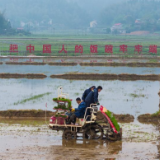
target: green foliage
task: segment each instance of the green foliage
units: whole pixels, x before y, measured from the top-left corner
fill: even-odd
[[[61,109],[66,110],[70,110],[72,106],[71,107],[72,103],[70,99],[58,98],[53,98],[53,102],[54,101],[59,105],[53,108],[56,109]],[[60,102],[68,102],[67,103],[69,104],[66,106],[65,103],[63,104],[65,105],[61,105]]]
[[[67,116],[63,114],[56,114],[55,117],[56,117],[59,118],[57,117],[67,118]]]
[[[152,117],[159,116],[160,114],[160,110],[155,113],[151,115]]]
[[[57,29],[62,28],[60,29],[67,28],[74,28],[72,29],[83,27],[87,27],[89,24],[90,17],[89,16],[83,8],[79,6],[76,2],[70,2],[67,0],[37,0],[22,0],[4,0],[0,0],[0,3],[2,7],[3,5],[9,9],[5,11],[10,20],[11,19],[13,25],[17,27],[21,26],[20,25],[20,22],[24,22],[25,24],[24,28],[28,30],[35,30],[36,32],[37,27],[37,23],[41,26],[38,28],[42,28],[44,31],[44,28],[48,28],[51,30]],[[52,24],[49,23],[51,20]]]
[[[130,94],[131,97],[136,98],[145,97],[145,95],[143,94],[138,94],[140,95],[134,94]]]
[[[67,110],[70,110],[70,108],[62,105],[59,105],[54,107],[55,111],[57,109]]]
[[[117,121],[113,115],[111,111],[110,113],[109,109],[106,113],[107,116],[109,117],[117,131],[119,132],[120,131],[120,127]]]
[[[127,32],[130,32],[138,30],[145,30],[153,32],[154,31],[159,31],[160,29],[160,15],[159,17],[160,9],[160,1],[152,0],[153,1],[149,0],[129,0],[127,1],[118,3],[107,7],[102,12],[99,21],[100,25],[106,26],[110,25],[111,26],[116,23],[122,23]],[[139,22],[134,23],[138,18]]]
[[[1,12],[0,15],[0,35],[4,34],[3,35],[9,34],[13,32],[15,31],[13,30],[12,30],[10,22],[6,20],[3,14]]]
[[[8,35],[6,36],[11,35],[22,35],[20,36],[25,35],[30,35],[30,33],[26,31],[22,30],[18,31],[18,30],[12,28],[11,25],[10,21],[5,19],[4,15],[0,12],[0,35]]]
[[[157,63],[160,62],[156,59],[150,59],[148,63]]]
[[[51,93],[52,92],[47,92],[47,93],[36,95],[32,97],[19,101],[15,103],[14,104],[14,105],[23,104],[29,101],[37,100],[38,99],[43,97],[47,95],[50,95]]]

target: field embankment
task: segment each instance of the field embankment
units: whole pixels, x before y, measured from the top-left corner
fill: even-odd
[[[57,62],[51,62],[49,63],[48,64],[48,65],[53,66],[76,66],[77,64],[78,63],[72,62],[63,62],[65,63]]]
[[[152,74],[144,75],[128,74],[102,74],[86,73],[70,73],[68,74],[60,74],[52,75],[49,77],[54,78],[64,79],[77,80],[114,80],[129,81],[144,80],[155,81],[160,80],[160,75],[156,75]]]
[[[83,62],[84,63],[79,63],[80,66],[101,66],[105,67],[103,66],[110,67],[160,67],[160,63],[154,63],[148,62],[144,63],[136,62],[99,62],[95,63]],[[60,62],[7,62],[4,64],[9,65],[47,65],[47,64],[51,66],[75,66],[79,64],[75,62],[62,62],[64,63]],[[0,64],[3,64],[1,61]]]
[[[40,62],[6,62],[6,65],[46,65],[46,63]]]
[[[160,111],[157,112],[153,114],[144,114],[139,116],[138,119],[140,122],[145,122],[143,123],[148,122],[155,123],[159,123],[160,119]]]
[[[45,116],[45,111],[41,110],[7,110],[5,111],[0,111],[0,118],[8,118],[6,119],[10,118],[14,118],[12,119],[17,118],[44,118]],[[48,111],[46,111],[46,116],[49,117],[53,116],[54,114],[54,112]]]
[[[47,77],[46,75],[42,74],[17,74],[11,73],[13,74],[9,73],[0,73],[0,78],[3,79],[15,78],[16,79],[22,78],[31,79],[43,79]]]
[[[125,123],[129,123],[134,121],[134,116],[129,114],[113,114],[115,118],[116,118],[118,122]],[[101,123],[105,123],[106,121],[105,117],[103,116],[101,112],[98,112],[97,115],[97,121]]]
[[[133,62],[132,63],[128,62],[129,63],[125,62],[127,63],[121,62],[106,63],[101,62],[95,63],[89,63],[85,62],[87,63],[80,63],[81,66],[105,66],[120,67],[160,67],[160,63],[147,63]]]
[[[7,110],[5,111],[0,111],[0,118],[4,118],[8,119],[12,118],[14,119],[21,118],[25,119],[23,118],[34,118],[43,119],[45,116],[45,111],[43,110]],[[117,115],[119,114],[114,114],[115,118],[120,122],[124,123],[128,122],[126,123],[133,122],[134,120],[134,116],[127,114],[123,114],[123,115],[121,114]],[[97,121],[102,123],[105,122],[105,119],[101,113],[102,112],[98,112],[97,119]],[[55,112],[50,111],[46,111],[46,117],[49,118],[54,115],[55,115]]]

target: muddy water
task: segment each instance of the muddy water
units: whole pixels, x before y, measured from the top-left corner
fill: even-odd
[[[141,75],[148,74],[160,74],[160,70],[159,68],[139,67],[132,68],[130,67],[87,67],[79,66],[79,65],[71,67],[72,66],[51,66],[47,65],[41,66],[36,66],[28,65],[30,66],[20,65],[10,65],[2,64],[4,65],[0,65],[0,73],[24,73],[22,74],[29,73],[42,73],[47,75],[48,76],[52,75],[53,74],[62,74],[70,72],[75,72],[92,73],[108,73],[119,74],[123,73],[134,74],[143,74]]]
[[[126,160],[133,159],[155,159],[158,153],[157,147],[158,143],[157,138],[159,134],[155,126],[149,124],[147,125],[139,123],[136,119],[135,122],[128,124],[121,124],[123,131],[123,140],[120,142],[96,141],[86,141],[79,139],[76,141],[65,141],[61,139],[62,132],[57,133],[49,130],[47,124],[43,125],[38,124],[30,125],[30,121],[25,124],[16,122],[12,123],[1,121],[0,122],[0,160],[16,159],[28,159],[32,160],[39,159],[55,159],[59,160],[66,159],[110,159]],[[47,110],[52,110],[55,104],[52,102],[52,98],[57,96],[57,89],[59,86],[63,86],[63,91],[69,93],[69,97],[73,100],[73,106],[76,107],[75,99],[82,96],[83,90],[93,85],[102,85],[104,89],[99,96],[100,103],[116,114],[132,114],[136,117],[141,114],[156,112],[159,108],[159,98],[157,93],[159,92],[160,85],[158,81],[153,82],[147,81],[99,81],[74,81],[47,78],[43,80],[11,79],[0,79],[0,110],[15,109],[46,109],[46,102],[47,104]],[[117,67],[83,67],[77,66],[71,67],[41,66],[20,66],[0,65],[0,73],[6,72],[7,73],[43,73],[47,75],[71,72],[102,73],[114,73],[118,74],[123,73],[148,74],[160,74],[160,70],[157,68],[139,68]],[[33,98],[35,95],[45,94],[42,97]],[[49,92],[52,94],[47,94]]]
[[[154,113],[158,110],[159,102],[159,98],[158,94],[160,86],[159,87],[159,82],[141,81],[126,81],[128,82],[120,81],[74,81],[46,78],[48,79],[40,80],[14,79],[0,80],[0,95],[1,99],[0,104],[0,110],[15,109],[45,109],[46,102],[48,106],[47,110],[52,110],[55,104],[52,102],[52,98],[57,96],[57,89],[59,86],[63,86],[63,92],[67,92],[72,100],[73,98],[73,106],[77,108],[77,104],[75,103],[75,99],[82,96],[84,89],[88,88],[93,85],[97,86],[100,85],[104,87],[103,91],[99,95],[99,100],[101,105],[103,105],[113,112],[117,114],[126,114],[128,113],[133,115],[136,117],[141,114],[150,113]],[[36,95],[43,94],[48,92],[52,93],[39,98],[36,98],[28,101],[22,102],[26,99],[28,99]]]
[[[156,159],[158,153],[157,144],[158,146],[157,137],[159,133],[153,125],[137,124],[132,123],[130,124],[120,124],[123,128],[123,136],[122,141],[112,142],[105,140],[93,141],[83,140],[80,138],[74,141],[70,141],[62,140],[61,136],[63,132],[56,132],[48,129],[47,124],[40,124],[37,121],[36,125],[29,125],[29,121],[24,123],[15,121],[17,122],[13,124],[9,122],[0,123],[0,141],[1,139],[0,148],[0,159],[6,160],[11,159],[19,160],[24,159],[34,160],[37,159],[46,159],[50,160],[54,159],[59,160],[64,159],[68,160],[77,159],[95,159],[99,160],[108,159],[127,160],[134,159]]]

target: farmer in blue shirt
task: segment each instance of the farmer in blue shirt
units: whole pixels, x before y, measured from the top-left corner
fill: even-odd
[[[102,91],[103,88],[100,86],[97,87],[99,88],[96,88],[88,94],[88,95],[85,100],[86,106],[86,107],[90,107],[91,104],[99,104],[98,97],[98,93]],[[90,110],[89,108],[87,111],[87,116],[90,115],[91,115]],[[87,120],[89,120],[88,118]]]
[[[88,94],[88,95],[85,99],[86,106],[89,107],[90,107],[91,104],[97,104],[99,102],[98,99],[98,93],[102,91],[100,90],[104,89],[100,86],[97,88],[96,88]]]
[[[95,89],[97,87],[94,86],[90,87],[90,88],[85,90],[82,96],[82,99],[84,102],[89,93]]]
[[[70,125],[71,123],[75,124],[76,120],[76,118],[84,118],[85,110],[86,110],[86,106],[85,102],[81,102],[83,101],[79,98],[76,99],[76,100],[78,104],[78,108],[72,109],[72,112],[74,112],[70,115],[68,119],[69,119],[68,122]]]

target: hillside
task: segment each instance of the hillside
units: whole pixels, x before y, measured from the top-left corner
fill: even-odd
[[[158,0],[157,1],[153,0],[152,1],[148,0],[131,0],[117,4],[111,5],[110,7],[106,7],[101,13],[98,20],[100,26],[111,26],[116,23],[120,23],[124,25],[122,26],[128,31],[126,32],[130,32],[138,30],[156,31],[160,31],[160,1]]]

